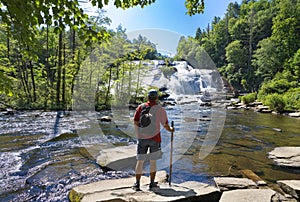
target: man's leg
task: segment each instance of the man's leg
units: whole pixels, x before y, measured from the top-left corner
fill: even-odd
[[[156,160],[150,160],[150,183],[154,183],[156,174]]]
[[[139,185],[141,177],[142,176],[143,168],[144,161],[142,160],[137,160],[137,162],[135,171],[136,175],[135,173],[136,179],[136,183],[138,183]]]

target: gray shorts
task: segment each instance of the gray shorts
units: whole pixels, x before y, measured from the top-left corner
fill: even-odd
[[[146,160],[148,156],[149,161],[150,160],[156,160],[161,159],[162,155],[161,150],[161,146],[160,142],[157,142],[153,140],[149,139],[140,139],[138,140],[137,153],[137,160]],[[148,148],[150,148],[150,152],[147,156]]]

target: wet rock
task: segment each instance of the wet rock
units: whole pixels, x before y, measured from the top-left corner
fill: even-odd
[[[277,165],[281,166],[285,166],[295,168],[300,168],[300,147],[278,147],[276,148],[270,152],[269,153],[269,158],[273,159],[273,160]]]
[[[258,188],[256,184],[256,183],[249,179],[245,178],[224,177],[223,177],[214,177],[214,180],[217,185],[221,191],[224,191],[236,189],[254,189]]]
[[[282,132],[282,129],[278,128],[273,128],[271,129],[277,132]]]
[[[234,106],[229,106],[227,107],[226,108],[226,109],[231,110],[237,110],[238,108]]]
[[[300,116],[300,112],[296,112],[294,113],[290,113],[288,114],[289,116],[299,118]]]
[[[260,105],[257,106],[255,111],[258,112],[270,111],[268,106]]]
[[[294,197],[295,198],[300,201],[300,180],[280,180],[282,181],[277,181],[277,182],[283,191],[288,194]]]
[[[11,108],[7,108],[6,111],[6,113],[4,114],[9,115],[14,115],[16,111],[15,110]]]
[[[100,121],[105,122],[111,122],[112,120],[113,119],[109,116],[102,116],[100,119]]]
[[[264,113],[272,113],[272,110],[267,109],[263,109],[259,112]]]
[[[221,194],[219,190],[216,187],[205,184],[198,182],[191,181],[180,184],[172,184],[170,187],[169,184],[164,182],[158,183],[159,187],[154,189],[150,191],[148,189],[149,178],[145,176],[142,176],[141,181],[141,191],[135,191],[131,189],[131,187],[135,181],[135,177],[118,179],[106,180],[100,181],[93,183],[76,187],[72,189],[69,195],[70,202],[77,201],[86,201],[90,202],[97,201],[121,201],[125,202],[130,201],[142,202],[153,201],[200,201],[208,201],[215,202],[219,201]],[[160,181],[164,181],[166,177],[166,172],[162,171],[157,173],[157,179]]]
[[[97,158],[97,163],[101,166],[110,169],[119,171],[124,170],[134,170],[136,163],[136,153],[137,145],[130,145],[128,146],[123,146],[110,148],[101,150],[100,154]]]
[[[285,194],[283,195],[278,192],[276,192],[274,196],[273,194],[272,201],[273,202],[297,202],[297,200],[291,196],[287,194]]]
[[[235,190],[223,192],[220,202],[253,202],[257,201],[258,202],[270,202],[272,201],[272,197],[276,192],[270,189],[247,189],[243,190]]]

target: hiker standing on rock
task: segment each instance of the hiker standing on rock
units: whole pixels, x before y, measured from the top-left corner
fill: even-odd
[[[141,190],[140,189],[140,181],[142,174],[144,161],[146,160],[147,156],[148,149],[150,149],[150,154],[149,152],[148,158],[150,161],[150,179],[149,190],[158,185],[155,183],[156,167],[156,160],[161,159],[161,142],[160,125],[162,125],[167,131],[172,132],[174,131],[174,128],[169,126],[168,121],[167,115],[165,109],[160,106],[156,101],[158,98],[158,92],[152,88],[148,93],[148,101],[138,106],[135,111],[134,118],[135,132],[137,136],[138,140],[137,151],[137,162],[135,172],[136,177],[136,181],[132,188],[137,191]]]

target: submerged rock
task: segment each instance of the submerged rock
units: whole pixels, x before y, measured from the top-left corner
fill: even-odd
[[[241,170],[241,173],[247,177],[252,180],[259,186],[264,186],[268,184],[264,181],[251,170],[247,169],[243,169],[245,170]]]
[[[269,153],[269,158],[273,159],[273,160],[277,165],[282,166],[290,167],[295,168],[300,168],[300,147],[278,147],[276,148],[270,152]]]

